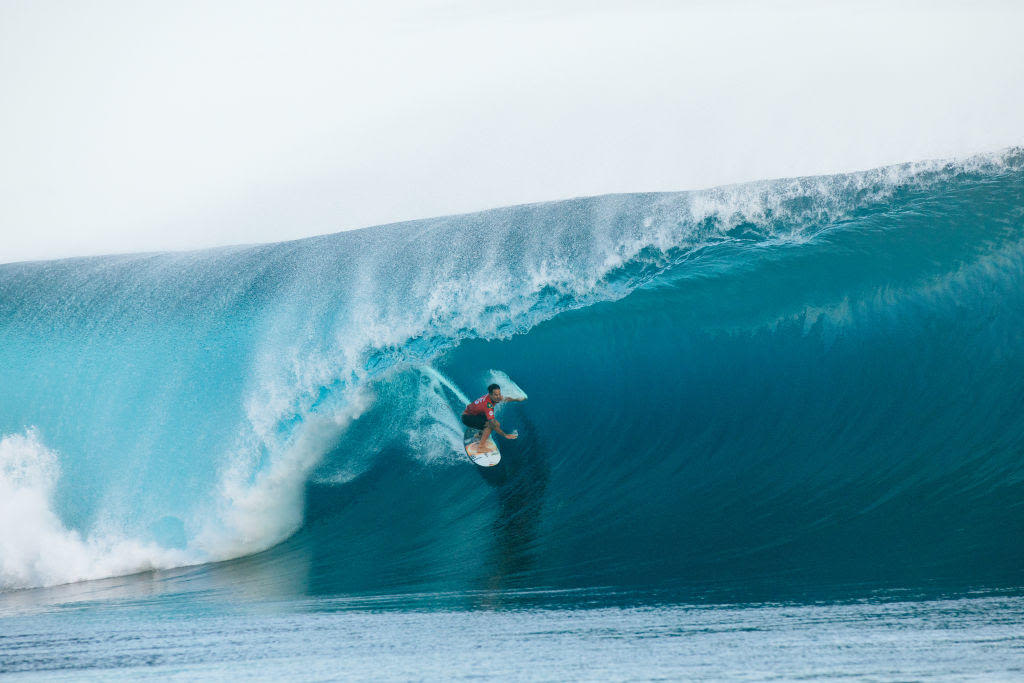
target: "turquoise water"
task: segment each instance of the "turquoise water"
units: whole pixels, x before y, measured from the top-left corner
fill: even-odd
[[[953,162],[923,162],[851,174],[770,181],[693,192],[596,197],[404,223],[291,242],[171,254],[141,254],[0,265],[0,656],[4,670],[224,675],[228,670],[301,679],[350,661],[353,676],[372,677],[375,634],[408,630],[383,675],[401,677],[486,674],[549,677],[767,676],[768,665],[785,677],[841,674],[896,678],[1016,675],[1018,593],[1024,582],[1024,410],[1024,155],[1012,150]],[[495,376],[528,392],[529,401],[504,407],[499,418],[521,438],[502,442],[503,464],[489,471],[473,467],[462,453],[461,394],[476,397]],[[536,659],[474,658],[511,640]],[[459,649],[475,633],[488,647]],[[715,650],[737,652],[728,663]]]

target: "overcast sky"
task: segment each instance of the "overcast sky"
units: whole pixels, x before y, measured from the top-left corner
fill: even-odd
[[[463,212],[511,204],[616,192],[690,189],[759,178],[831,172],[1024,145],[1024,2],[987,0],[965,2],[636,2],[275,2],[0,0],[0,262],[90,254],[275,241],[407,219]]]

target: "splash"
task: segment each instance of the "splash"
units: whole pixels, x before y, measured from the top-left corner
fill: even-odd
[[[0,519],[5,520],[0,527],[0,585],[7,589],[52,585],[192,564],[200,561],[194,555],[165,549],[153,544],[143,544],[110,531],[84,539],[77,531],[65,527],[53,507],[54,488],[60,475],[58,454],[41,444],[37,430],[30,428],[23,433],[7,435],[0,439]]]

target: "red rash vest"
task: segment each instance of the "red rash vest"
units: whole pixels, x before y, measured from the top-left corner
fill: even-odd
[[[494,405],[490,400],[489,394],[477,399],[468,405],[463,414],[468,415],[485,415],[486,419],[494,419]]]

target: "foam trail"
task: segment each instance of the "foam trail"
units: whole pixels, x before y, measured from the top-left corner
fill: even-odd
[[[449,390],[462,404],[467,404],[471,401],[466,395],[455,383],[442,373],[430,366],[425,365],[420,367],[421,372]]]
[[[417,398],[417,408],[412,421],[413,425],[409,432],[410,447],[420,461],[433,463],[442,462],[455,463],[464,461],[463,439],[464,427],[458,417],[464,405],[469,402],[465,395],[450,378],[430,366],[425,365],[416,368],[427,382],[421,382]],[[453,405],[451,398],[458,402]]]

